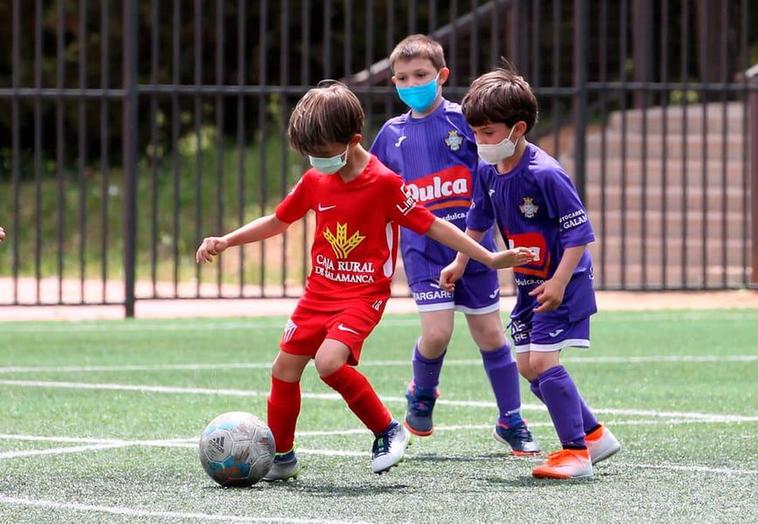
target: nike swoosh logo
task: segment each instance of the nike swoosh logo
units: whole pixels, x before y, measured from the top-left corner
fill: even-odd
[[[429,286],[436,289],[440,289],[440,285],[436,283],[430,281]]]
[[[394,147],[400,147],[401,143],[408,137],[405,136],[400,136],[397,141],[394,145],[396,146]]]
[[[321,212],[326,211],[332,209],[336,207],[336,205],[324,206],[322,206],[319,202],[318,206],[318,210]]]
[[[348,332],[352,333],[356,335],[358,335],[360,334],[356,331],[350,328],[345,326],[345,325],[341,323],[336,327],[341,331]]]
[[[563,329],[559,329],[553,332],[549,332],[549,334],[551,337],[555,337],[557,336],[564,331]]]

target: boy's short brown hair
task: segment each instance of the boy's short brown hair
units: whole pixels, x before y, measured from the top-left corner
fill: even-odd
[[[422,34],[415,34],[407,37],[397,44],[393,50],[389,58],[390,66],[394,69],[394,64],[399,60],[411,60],[417,58],[424,58],[429,59],[437,71],[446,67],[443,48],[438,42],[427,36]]]
[[[538,112],[537,100],[529,84],[515,69],[508,61],[503,60],[503,67],[480,76],[471,85],[461,104],[463,113],[470,126],[479,126],[495,123],[504,123],[510,128],[520,121],[524,121],[527,125],[527,134],[537,122]]]
[[[364,119],[364,112],[359,100],[344,84],[333,80],[322,80],[316,88],[311,89],[299,100],[290,117],[288,132],[291,145],[302,154],[309,154],[319,147],[329,143],[347,144],[355,135],[361,132]]]

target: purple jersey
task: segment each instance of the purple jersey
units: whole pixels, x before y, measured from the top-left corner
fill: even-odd
[[[421,119],[414,119],[409,112],[388,120],[379,132],[370,150],[389,168],[403,178],[407,192],[413,195],[417,201],[438,217],[452,223],[464,231],[466,224],[466,215],[471,204],[475,182],[474,176],[478,161],[476,144],[473,135],[462,114],[460,105],[443,99],[442,105],[431,114]],[[409,285],[425,280],[438,280],[441,270],[454,259],[457,252],[429,238],[402,227],[401,232],[402,255]],[[481,273],[491,269],[473,260],[467,264],[466,274]],[[494,250],[493,234],[489,230],[480,243],[487,249]]]
[[[595,239],[592,227],[585,209],[568,175],[557,161],[535,145],[527,143],[523,156],[513,170],[505,174],[499,174],[494,166],[480,162],[478,168],[479,181],[471,210],[468,215],[467,224],[471,229],[486,230],[496,221],[510,248],[527,247],[537,254],[538,259],[526,265],[514,268],[514,275],[518,290],[517,302],[511,317],[516,318],[538,306],[537,300],[527,293],[553,276],[566,248],[588,244]],[[556,310],[539,315],[545,320],[568,320],[572,322],[587,317],[597,311],[592,283],[593,272],[590,252],[586,250],[577,265],[566,289],[563,302]]]

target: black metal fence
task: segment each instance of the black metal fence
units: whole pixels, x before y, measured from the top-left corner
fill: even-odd
[[[243,0],[0,1],[0,222],[9,234],[0,251],[0,305],[122,304],[131,316],[136,300],[299,296],[307,273],[312,217],[292,227],[287,235],[223,254],[217,265],[203,268],[194,264],[194,251],[202,236],[226,231],[271,210],[305,168],[302,159],[287,148],[286,121],[295,101],[322,77],[342,78],[358,93],[368,113],[365,135],[369,141],[385,119],[404,110],[391,86],[387,57],[398,40],[417,31],[430,34],[443,44],[451,73],[445,96],[459,101],[471,80],[506,56],[518,66],[536,89],[542,117],[530,138],[566,164],[585,200],[599,239],[593,247],[598,289],[718,289],[750,287],[758,278],[758,200],[750,198],[758,189],[758,87],[748,70],[758,58],[758,10],[746,0],[494,0],[490,1],[294,0],[248,2]],[[394,292],[407,294],[400,274]]]

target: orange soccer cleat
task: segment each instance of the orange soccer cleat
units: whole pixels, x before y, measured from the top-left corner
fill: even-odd
[[[593,465],[612,456],[621,449],[621,445],[614,435],[604,426],[601,425],[585,436],[585,442],[590,453],[591,461]]]
[[[562,449],[548,455],[546,462],[534,468],[532,473],[535,478],[568,479],[582,479],[591,478],[593,474],[593,470],[589,452],[587,449]]]

